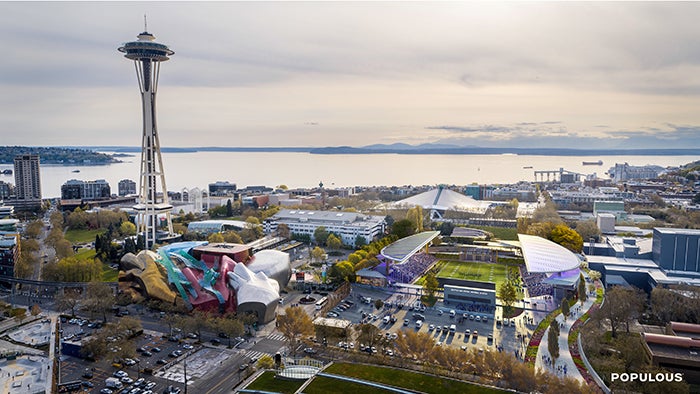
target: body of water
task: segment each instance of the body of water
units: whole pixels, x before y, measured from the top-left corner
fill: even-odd
[[[583,174],[595,173],[601,178],[609,178],[605,172],[616,163],[628,163],[635,166],[651,164],[663,166],[677,166],[698,160],[699,156],[533,156],[505,154],[501,155],[411,155],[389,154],[345,155],[321,155],[305,153],[236,152],[197,152],[193,153],[162,153],[168,190],[173,191],[197,187],[205,189],[210,182],[227,181],[237,184],[239,188],[251,185],[263,185],[273,187],[284,183],[291,188],[316,186],[322,181],[326,187],[366,186],[377,185],[428,185],[447,184],[466,185],[472,183],[487,184],[512,183],[535,180],[534,171],[557,171],[561,168],[570,171]],[[123,179],[133,179],[138,185],[140,156],[122,158],[123,163],[100,166],[71,166],[41,165],[42,193],[44,197],[59,197],[61,185],[70,179],[88,180],[105,179],[110,185],[114,194],[118,192],[118,182]],[[14,183],[14,175],[0,175],[0,180]],[[603,160],[603,165],[583,165],[583,161],[592,161]],[[14,167],[9,165],[0,165],[0,170]]]

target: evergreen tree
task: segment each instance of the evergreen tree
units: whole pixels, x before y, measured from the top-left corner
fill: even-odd
[[[567,319],[570,314],[570,306],[568,298],[564,298],[562,301],[561,305],[561,309],[562,313]]]
[[[586,301],[587,297],[586,286],[585,280],[582,273],[581,273],[579,278],[578,289],[578,295],[580,303],[582,304]]]

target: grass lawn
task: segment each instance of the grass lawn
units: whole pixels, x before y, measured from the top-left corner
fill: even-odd
[[[377,388],[367,385],[358,383],[348,382],[326,377],[317,376],[305,389],[303,393],[312,394],[345,393],[381,394],[388,393],[394,393],[393,391]]]
[[[487,231],[493,234],[495,238],[503,240],[518,240],[517,233],[517,228],[507,228],[487,226],[470,226],[470,227],[482,230]]]
[[[118,270],[113,269],[106,263],[102,263],[102,282],[116,282],[118,278]],[[93,260],[96,255],[96,251],[93,249],[80,249],[80,251],[73,256],[76,258],[82,260]]]
[[[466,262],[447,261],[441,268],[436,277],[452,278],[476,281],[488,282],[492,282],[496,283],[498,289],[505,280],[506,276],[507,266],[502,264],[467,262]]]
[[[103,234],[106,230],[102,229],[90,230],[80,230],[68,229],[65,234],[65,238],[72,243],[79,243],[94,242],[97,234]]]
[[[335,374],[353,377],[370,381],[423,392],[439,394],[502,393],[503,391],[476,385],[468,382],[454,380],[416,372],[373,365],[368,365],[344,363],[335,363],[325,370],[325,372]],[[356,390],[359,392],[369,391],[370,386],[364,386]],[[338,384],[344,387],[349,383],[334,381],[337,390]],[[310,388],[317,381],[315,381],[308,387]],[[324,392],[339,392],[330,390]],[[309,389],[304,392],[311,392]],[[334,386],[325,386],[329,388]]]
[[[254,381],[245,388],[247,389],[281,393],[286,394],[291,394],[297,391],[305,381],[301,380],[297,381],[295,380],[275,379],[275,372],[271,371],[267,371],[262,374]]]

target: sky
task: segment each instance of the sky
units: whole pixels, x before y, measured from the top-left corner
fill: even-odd
[[[700,7],[700,3],[553,2],[0,2],[0,145],[59,146],[139,146],[141,138],[141,104],[133,65],[116,50],[144,30],[144,13],[148,31],[176,53],[162,65],[157,100],[158,129],[162,146],[358,146],[399,143],[437,143],[490,147],[605,148],[700,148]]]

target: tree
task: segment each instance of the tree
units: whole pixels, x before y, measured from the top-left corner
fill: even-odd
[[[440,224],[437,229],[440,231],[440,235],[445,236],[450,236],[452,233],[455,227],[453,223],[449,221],[445,221],[441,223]]]
[[[311,251],[311,254],[312,260],[317,261],[322,261],[326,255],[325,251],[321,248],[317,246]]]
[[[643,301],[646,297],[637,289],[628,289],[621,286],[614,286],[606,291],[605,301],[602,306],[596,313],[596,318],[607,322],[611,330],[612,337],[617,338],[618,330],[624,325],[629,333],[629,323],[635,320],[641,312],[644,305]]]
[[[404,238],[411,235],[415,233],[415,229],[414,224],[411,220],[403,219],[393,223],[391,232],[399,238]]]
[[[40,314],[41,312],[41,308],[37,305],[39,304],[33,304],[30,309],[30,313],[32,316],[36,316]]]
[[[331,282],[355,282],[355,270],[353,264],[348,261],[342,261],[332,265],[328,273],[328,277]]]
[[[233,231],[228,231],[223,233],[223,238],[224,242],[228,243],[243,244],[243,241],[241,237],[237,232]]]
[[[578,253],[582,251],[583,243],[583,238],[574,230],[573,230],[564,224],[559,224],[554,227],[551,233],[549,239],[554,242],[560,245],[565,247],[570,250]]]
[[[326,243],[327,247],[331,249],[332,250],[337,250],[341,248],[342,246],[342,241],[337,236],[333,234],[329,234],[328,239],[327,237]]]
[[[103,322],[107,322],[106,312],[111,309],[115,299],[113,290],[110,286],[103,282],[98,282],[94,281],[89,283],[87,287],[84,301],[86,309],[92,313],[102,313],[103,317]]]
[[[209,243],[222,243],[224,242],[224,238],[222,234],[220,233],[213,233],[209,235],[208,239],[207,239]]]
[[[259,358],[255,366],[259,369],[273,369],[275,365],[275,362],[272,356],[265,354]]]
[[[569,301],[566,297],[562,299],[561,304],[561,309],[563,316],[564,314],[565,320],[570,314],[570,308]]]
[[[44,227],[44,223],[40,220],[34,220],[27,225],[25,231],[25,235],[29,238],[35,239],[38,238],[42,231]]]
[[[580,273],[578,287],[578,297],[581,304],[582,305],[587,300],[586,283],[584,277],[582,273]]]
[[[395,346],[398,353],[409,359],[419,360],[423,360],[427,355],[431,355],[433,350],[435,347],[435,343],[433,339],[429,334],[422,332],[417,332],[413,330],[400,332],[395,342]]]
[[[555,360],[559,357],[559,342],[558,344],[560,333],[559,322],[555,319],[553,319],[550,324],[548,335],[548,350],[552,358]]]
[[[62,239],[56,243],[55,248],[56,256],[60,259],[73,256],[74,252],[71,242],[65,239]]]
[[[280,223],[277,227],[277,234],[278,236],[286,239],[289,238],[291,233],[290,229],[288,225],[284,223]]]
[[[76,307],[80,304],[81,297],[80,293],[76,290],[70,289],[64,289],[63,292],[59,293],[56,298],[56,306],[58,311],[62,312],[70,310],[71,316],[75,316],[75,311]]]
[[[241,321],[230,316],[223,316],[225,317],[217,318],[214,322],[214,326],[218,332],[225,334],[228,340],[228,347],[231,348],[231,339],[242,335],[244,331],[244,327]]]
[[[424,220],[422,207],[418,205],[408,209],[406,219],[412,222],[414,232],[422,232],[424,228],[423,223]]]
[[[588,241],[591,239],[599,240],[601,234],[600,230],[594,220],[588,220],[586,221],[580,221],[576,223],[575,231],[580,235],[583,240]]]
[[[302,338],[313,335],[314,331],[314,325],[309,315],[300,307],[288,307],[284,309],[284,314],[277,316],[277,323],[279,331],[286,337],[290,344],[289,348],[295,353],[299,343]]]
[[[363,324],[359,324],[354,326],[354,328],[357,333],[357,341],[368,346],[373,346],[376,342],[380,333],[380,330],[377,326],[367,323]]]
[[[329,233],[324,226],[320,226],[315,229],[313,236],[315,243],[320,246],[325,246],[328,238],[330,234]]]
[[[228,217],[232,217],[234,214],[232,203],[230,199],[228,199],[226,205],[226,216]]]
[[[439,284],[437,280],[436,276],[434,272],[428,272],[425,277],[423,288],[425,292],[427,298],[431,303],[435,298],[435,293],[437,292]]]
[[[128,221],[123,221],[119,227],[119,233],[123,236],[132,236],[136,234],[136,226],[132,223]]]
[[[513,284],[511,280],[506,280],[500,287],[498,290],[498,296],[505,307],[506,311],[510,311],[513,305],[518,299],[517,287]]]
[[[374,305],[376,309],[380,309],[382,308],[384,304],[383,300],[382,300],[378,298],[374,301]]]
[[[357,248],[361,248],[366,245],[367,245],[367,241],[364,236],[358,235],[357,235],[355,239],[355,247]]]

